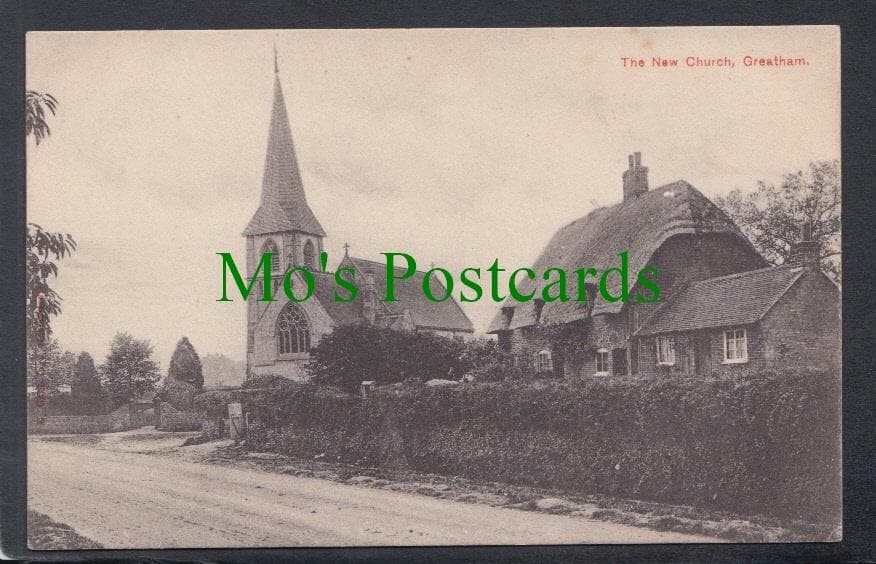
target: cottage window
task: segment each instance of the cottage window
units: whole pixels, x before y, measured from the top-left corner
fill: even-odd
[[[278,248],[276,244],[272,239],[268,239],[264,244],[262,248],[262,255],[269,253],[273,253],[271,257],[271,272],[279,272],[280,268],[280,258]]]
[[[552,359],[550,351],[546,350],[541,350],[537,355],[537,370],[539,373],[553,371],[553,366]]]
[[[597,350],[596,355],[596,374],[607,374],[609,370],[608,368],[609,358],[609,350],[602,348]]]
[[[304,313],[299,306],[293,303],[287,303],[279,315],[277,325],[278,349],[281,355],[296,353],[305,353],[309,351],[310,347],[310,325]]]
[[[743,363],[748,361],[747,334],[745,329],[732,329],[724,332],[724,363]]]
[[[656,345],[657,361],[658,365],[675,365],[675,346],[673,337],[666,336],[656,337]]]

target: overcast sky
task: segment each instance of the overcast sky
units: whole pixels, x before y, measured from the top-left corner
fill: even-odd
[[[488,266],[495,257],[510,268],[530,265],[556,229],[598,207],[618,202],[628,153],[641,150],[653,187],[683,178],[710,197],[738,188],[751,191],[758,180],[779,181],[782,173],[802,169],[810,160],[839,158],[839,29],[801,28],[391,30],[199,32],[31,32],[27,38],[27,88],[54,94],[60,103],[49,141],[28,147],[28,218],[50,230],[71,232],[80,245],[72,258],[63,260],[56,285],[65,302],[53,328],[64,349],[88,352],[101,361],[115,332],[124,330],[151,341],[164,371],[177,339],[186,334],[201,354],[220,352],[238,360],[245,357],[245,305],[218,302],[222,274],[216,252],[229,251],[244,261],[243,229],[258,205],[272,94],[274,42],[279,54],[280,73],[308,201],[325,229],[330,268],[340,260],[346,241],[355,256],[378,260],[382,251],[408,251],[424,268],[433,262],[457,273],[466,266]],[[792,68],[743,68],[743,55],[805,57],[810,65]],[[623,68],[620,57],[680,57],[680,69]],[[725,57],[736,59],[735,69],[685,69],[684,56]],[[483,331],[497,306],[488,301],[464,305],[478,331]]]

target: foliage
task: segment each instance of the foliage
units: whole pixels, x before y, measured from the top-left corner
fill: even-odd
[[[49,285],[50,276],[57,277],[58,271],[57,261],[71,254],[76,247],[76,243],[70,234],[46,232],[41,226],[34,223],[29,223],[26,239],[26,283],[27,323],[28,337],[32,346],[39,341],[38,330],[44,326],[47,336],[51,334],[50,317],[61,313],[61,298]],[[39,316],[38,297],[41,293],[46,297],[42,315]]]
[[[173,380],[186,383],[192,386],[194,390],[200,391],[203,387],[204,382],[202,365],[199,357],[193,346],[190,342],[187,337],[183,336],[178,342],[175,350],[172,356],[168,370],[168,380]]]
[[[159,365],[152,358],[153,348],[147,340],[137,340],[127,333],[121,332],[115,335],[111,344],[110,352],[100,367],[100,372],[103,386],[109,396],[112,408],[118,407],[132,398],[140,396],[154,389],[155,384],[159,378]]]
[[[317,346],[311,349],[309,369],[317,383],[337,386],[347,391],[356,391],[363,380],[372,380],[379,384],[398,383],[410,378],[416,378],[423,381],[435,378],[458,379],[472,366],[462,357],[465,346],[463,342],[429,333],[419,333],[365,326],[341,326],[322,338]]]
[[[82,351],[76,361],[73,379],[71,385],[71,393],[73,401],[78,407],[78,414],[94,415],[104,412],[105,399],[103,393],[99,376],[93,360],[90,354]]]
[[[76,357],[72,352],[62,350],[57,340],[49,338],[43,348],[29,347],[27,351],[27,383],[34,386],[38,385],[37,372],[38,364],[42,360],[43,368],[43,384],[49,396],[57,394],[59,386],[72,384],[74,377]]]
[[[540,380],[536,383],[515,381],[447,387],[407,386],[378,388],[367,400],[322,389],[316,385],[288,383],[244,397],[245,408],[258,423],[247,438],[247,447],[308,458],[322,454],[327,459],[375,467],[405,466],[417,471],[595,494],[602,494],[816,522],[838,523],[841,511],[840,444],[840,381],[838,375],[815,372],[768,372],[733,378],[672,378],[638,379],[619,377]]]
[[[45,109],[48,109],[54,116],[58,102],[51,94],[45,93],[41,93],[31,90],[26,90],[26,105],[25,109],[26,125],[26,136],[33,136],[37,146],[44,139],[48,137],[51,132],[47,122]]]
[[[61,311],[60,304],[61,298],[49,285],[49,276],[57,276],[57,261],[72,253],[76,247],[76,243],[70,234],[45,232],[38,224],[28,222],[26,238],[26,332],[28,355],[38,355],[36,348],[45,348],[48,338],[51,334],[50,317],[58,315]],[[44,106],[54,115],[58,100],[49,94],[28,90],[26,94],[26,136],[33,136],[37,144],[51,133],[45,118]],[[41,294],[44,299],[40,302]]]
[[[192,410],[193,400],[199,391],[193,385],[187,382],[178,380],[168,377],[163,384],[160,395],[162,400],[167,402],[177,410],[186,411]]]
[[[738,189],[716,200],[717,205],[731,217],[759,251],[773,264],[782,264],[788,259],[792,245],[800,240],[802,225],[807,222],[812,226],[812,238],[821,244],[821,267],[837,280],[841,280],[841,203],[839,163],[835,160],[810,163],[808,170],[784,175],[782,182],[777,186],[760,181],[756,191],[744,194]]]

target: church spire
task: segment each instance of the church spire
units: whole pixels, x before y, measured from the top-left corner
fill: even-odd
[[[299,231],[321,237],[325,236],[324,231],[307,203],[297,161],[289,122],[279,76],[276,47],[274,47],[274,64],[275,74],[273,100],[266,156],[263,176],[260,206],[244,232],[244,235],[250,235],[284,231]]]

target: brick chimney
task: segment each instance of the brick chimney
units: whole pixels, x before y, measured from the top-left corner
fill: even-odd
[[[804,222],[801,226],[801,235],[800,240],[792,245],[788,259],[787,264],[794,267],[804,267],[820,268],[820,243],[813,238],[812,231],[812,226],[810,222]]]
[[[648,191],[648,168],[641,166],[641,152],[636,152],[628,156],[629,160],[629,169],[623,172],[623,198],[625,202],[638,197]]]

